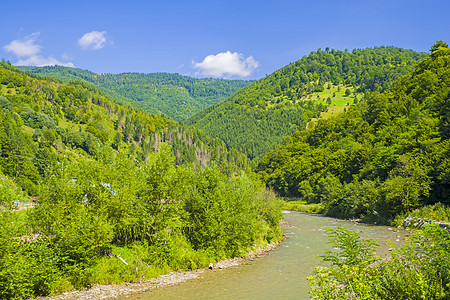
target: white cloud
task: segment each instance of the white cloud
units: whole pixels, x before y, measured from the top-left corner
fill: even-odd
[[[232,53],[229,51],[213,55],[209,55],[201,62],[197,62],[193,61],[193,67],[200,69],[201,74],[206,76],[221,77],[225,76],[226,77],[236,76],[245,77],[251,75],[254,70],[256,70],[259,65],[259,63],[251,56],[244,58],[244,55],[236,52]]]
[[[35,44],[38,36],[41,33],[37,32],[32,34],[25,37],[24,39],[20,40],[14,40],[10,43],[9,44],[4,46],[5,51],[14,53],[17,57],[28,57],[36,55],[40,53],[41,49],[40,45]]]
[[[74,67],[74,64],[71,62],[66,62],[60,61],[53,57],[44,57],[40,54],[41,52],[41,46],[37,44],[40,33],[36,31],[36,33],[31,34],[20,40],[14,40],[7,45],[3,47],[5,51],[10,52],[17,56],[18,60],[14,65],[23,66],[38,66],[59,65],[63,66]]]
[[[107,41],[107,38],[106,31],[98,32],[100,31],[92,31],[83,35],[78,41],[79,46],[83,49],[88,50],[98,50],[104,47]]]
[[[51,57],[46,58],[39,55],[35,55],[24,59],[19,59],[15,64],[15,65],[20,66],[39,66],[37,67],[46,66],[57,65],[71,67],[75,67],[73,63],[71,62],[64,62],[60,61],[55,58]]]

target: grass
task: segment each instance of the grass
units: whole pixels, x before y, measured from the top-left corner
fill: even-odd
[[[285,210],[290,210],[308,213],[323,213],[324,209],[323,204],[319,203],[307,203],[306,201],[297,199],[293,199],[283,198],[283,205],[282,209]]]
[[[331,85],[329,89],[327,87],[328,84],[325,84],[325,90],[321,92],[316,92],[309,95],[305,96],[300,99],[302,101],[306,100],[325,101],[325,103],[329,96],[331,99],[331,106],[344,106],[348,103],[349,105],[353,104],[355,96],[353,92],[354,88],[350,86],[340,85]],[[350,89],[352,93],[351,96],[345,96],[346,89]],[[356,96],[360,99],[362,98],[362,94],[357,92]]]
[[[363,93],[357,93],[356,96],[353,92],[354,88],[341,85],[331,85],[330,89],[326,89],[322,92],[318,93],[314,93],[311,99],[322,102],[326,103],[329,96],[331,99],[331,103],[329,106],[327,111],[321,113],[320,117],[311,119],[311,121],[308,125],[308,129],[312,125],[318,122],[319,119],[326,119],[338,115],[342,113],[349,107],[354,104],[355,97],[359,101],[363,97]],[[350,89],[352,92],[351,96],[345,96],[346,89]],[[308,97],[304,98],[308,100]],[[327,87],[327,84],[324,86]]]
[[[274,97],[271,102],[267,102],[267,109],[275,107],[289,103],[293,105],[300,103],[304,101],[311,101],[320,102],[326,104],[329,97],[331,98],[331,103],[329,106],[327,111],[321,113],[320,118],[314,118],[311,120],[314,124],[320,119],[325,119],[339,114],[345,111],[345,109],[349,107],[354,104],[355,98],[359,100],[358,101],[362,99],[363,95],[362,93],[354,93],[355,88],[349,86],[341,85],[335,85],[326,83],[324,86],[325,87],[324,91],[320,92],[314,92],[305,96],[304,96],[297,100],[289,100],[287,96],[282,95]],[[348,88],[352,92],[350,96],[346,96],[345,92]]]

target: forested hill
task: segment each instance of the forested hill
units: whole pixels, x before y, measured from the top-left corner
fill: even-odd
[[[305,57],[244,88],[225,101],[205,110],[187,121],[188,124],[192,124],[205,131],[209,135],[223,139],[228,145],[242,151],[251,159],[258,159],[267,153],[283,140],[285,136],[292,134],[298,128],[303,128],[310,118],[319,116],[322,111],[326,110],[332,97],[337,90],[348,89],[348,104],[353,104],[355,96],[361,98],[370,91],[382,91],[389,87],[397,78],[409,72],[420,59],[424,58],[426,54],[392,47],[378,47],[366,49],[356,49],[351,52],[326,49],[316,51]],[[353,93],[353,99],[349,97]]]
[[[65,81],[81,80],[89,82],[101,88],[103,92],[107,94],[120,103],[132,105],[144,111],[152,113],[156,113],[160,112],[178,121],[182,121],[190,117],[204,109],[220,102],[229,97],[237,91],[251,83],[252,81],[205,78],[201,79],[194,78],[177,74],[161,73],[153,73],[149,74],[137,73],[107,74],[98,74],[85,70],[59,66],[47,66],[45,67],[18,67],[21,69],[33,73]]]
[[[0,299],[30,299],[84,289],[100,284],[148,281],[160,275],[190,269],[207,268],[209,264],[227,258],[245,256],[250,250],[283,239],[279,224],[282,218],[280,201],[246,167],[246,156],[226,147],[224,142],[206,137],[195,129],[181,126],[167,117],[157,116],[115,103],[91,85],[67,83],[33,77],[5,63],[0,63]]]
[[[315,128],[304,131],[298,130],[260,162],[257,169],[268,185],[283,195],[288,196],[301,197],[311,202],[323,202],[328,214],[349,218],[364,218],[368,221],[386,221],[398,213],[405,212],[423,204],[439,202],[450,204],[450,50],[445,43],[439,42],[432,47],[431,54],[417,65],[414,70],[400,79],[389,89],[382,93],[375,92],[365,101],[358,104],[339,116],[319,121]]]
[[[94,159],[104,151],[115,151],[123,153],[137,161],[145,161],[165,142],[171,144],[176,164],[191,164],[208,165],[212,160],[228,174],[236,169],[245,169],[247,164],[245,156],[234,150],[229,150],[222,141],[210,138],[193,128],[183,127],[166,117],[158,116],[116,104],[91,85],[79,83],[75,84],[33,78],[25,73],[5,63],[1,63],[0,68],[0,172],[21,187],[30,195],[35,194],[38,181],[46,176],[46,172],[62,161],[71,160],[87,160]]]

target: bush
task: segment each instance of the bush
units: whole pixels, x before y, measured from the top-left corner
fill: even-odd
[[[435,204],[431,205],[424,206],[420,208],[414,210],[406,215],[402,214],[397,215],[395,219],[392,223],[392,226],[402,226],[404,219],[408,216],[415,217],[421,219],[425,222],[425,221],[430,220],[440,222],[450,222],[450,207],[440,202]]]
[[[232,256],[240,256],[250,246],[251,246],[257,235],[257,218],[258,214],[255,203],[253,199],[257,191],[252,181],[244,174],[233,179],[229,179],[215,168],[207,168],[195,174],[185,205],[188,215],[187,223],[190,227],[186,235],[196,250],[206,250],[216,254],[217,259]]]
[[[0,215],[0,299],[19,299],[30,298],[49,294],[55,287],[60,274],[53,251],[45,239],[38,239],[30,235],[25,235],[16,220],[17,216],[16,212],[2,211]]]
[[[37,128],[41,129],[45,127],[48,128],[52,128],[52,129],[56,128],[56,123],[51,117],[46,114],[34,111],[35,110],[28,109],[24,111],[23,111],[20,115],[25,125],[26,125],[33,128]]]
[[[272,192],[266,191],[263,186],[246,173],[229,177],[215,167],[207,167],[197,170],[176,166],[169,147],[162,146],[157,154],[149,156],[148,161],[138,164],[124,153],[116,154],[99,148],[95,156],[98,161],[63,162],[49,172],[40,187],[38,205],[29,212],[29,220],[25,227],[31,226],[33,232],[38,234],[39,240],[17,244],[17,239],[24,237],[25,225],[18,226],[9,219],[2,219],[0,224],[6,229],[0,228],[0,287],[4,292],[0,299],[27,298],[88,287],[96,283],[114,283],[147,279],[172,270],[193,269],[206,266],[212,261],[227,257],[244,255],[257,243],[264,244],[281,238],[281,232],[278,226],[281,219],[280,203]],[[127,264],[119,259],[120,254]]]
[[[324,261],[331,261],[334,266],[325,268],[316,268],[314,275],[309,278],[312,289],[313,299],[448,299],[450,295],[450,241],[448,237],[448,230],[435,225],[427,225],[423,232],[416,233],[408,243],[399,249],[390,248],[392,256],[382,259],[371,255],[362,256],[353,250],[363,247],[367,241],[357,240],[357,234],[347,230],[328,231],[328,234],[333,238],[332,243],[341,249],[336,255],[328,251],[324,257]]]

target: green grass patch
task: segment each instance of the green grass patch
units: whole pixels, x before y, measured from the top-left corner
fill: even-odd
[[[328,110],[321,114],[320,118],[328,118],[339,114],[343,112],[347,108],[354,104],[355,100],[360,101],[363,97],[363,93],[355,93],[355,88],[350,86],[340,85],[334,85],[330,83],[330,88],[328,88],[328,83],[324,85],[325,87],[324,91],[320,92],[314,92],[306,95],[297,100],[293,100],[284,95],[277,96],[273,97],[272,101],[268,101],[266,108],[267,109],[288,104],[294,105],[300,103],[304,101],[314,101],[319,103],[323,103],[329,105]],[[350,96],[346,95],[346,90],[349,89],[351,93]],[[326,103],[328,98],[332,99],[331,100],[331,104]],[[311,119],[312,122],[317,122],[318,118]]]
[[[319,203],[309,203],[303,200],[293,199],[283,199],[284,203],[283,204],[283,210],[290,210],[308,213],[322,213],[324,212],[324,208],[323,204]]]
[[[300,100],[310,100],[319,101],[326,104],[329,97],[331,100],[331,104],[329,104],[327,111],[321,113],[320,117],[311,119],[311,124],[306,128],[309,128],[312,124],[316,123],[320,119],[326,119],[338,115],[342,113],[351,106],[355,103],[356,98],[358,102],[362,99],[363,95],[362,93],[354,93],[355,88],[349,86],[341,85],[331,85],[330,89],[325,88],[325,90],[318,93],[314,93],[309,96],[304,97]],[[351,96],[346,96],[345,92],[348,88],[351,92]],[[324,85],[327,87],[327,84]]]
[[[183,271],[207,267],[209,263],[216,260],[210,254],[205,251],[195,251],[185,237],[179,233],[169,238],[163,238],[156,243],[151,245],[146,242],[136,242],[131,245],[125,246],[112,246],[110,255],[102,257],[98,260],[95,266],[92,270],[92,277],[90,281],[101,284],[110,284],[124,282],[137,282],[157,277],[162,274],[166,274],[172,271],[184,270]]]
[[[2,84],[0,84],[0,89],[1,95],[5,95],[7,93],[7,89],[6,85]]]

